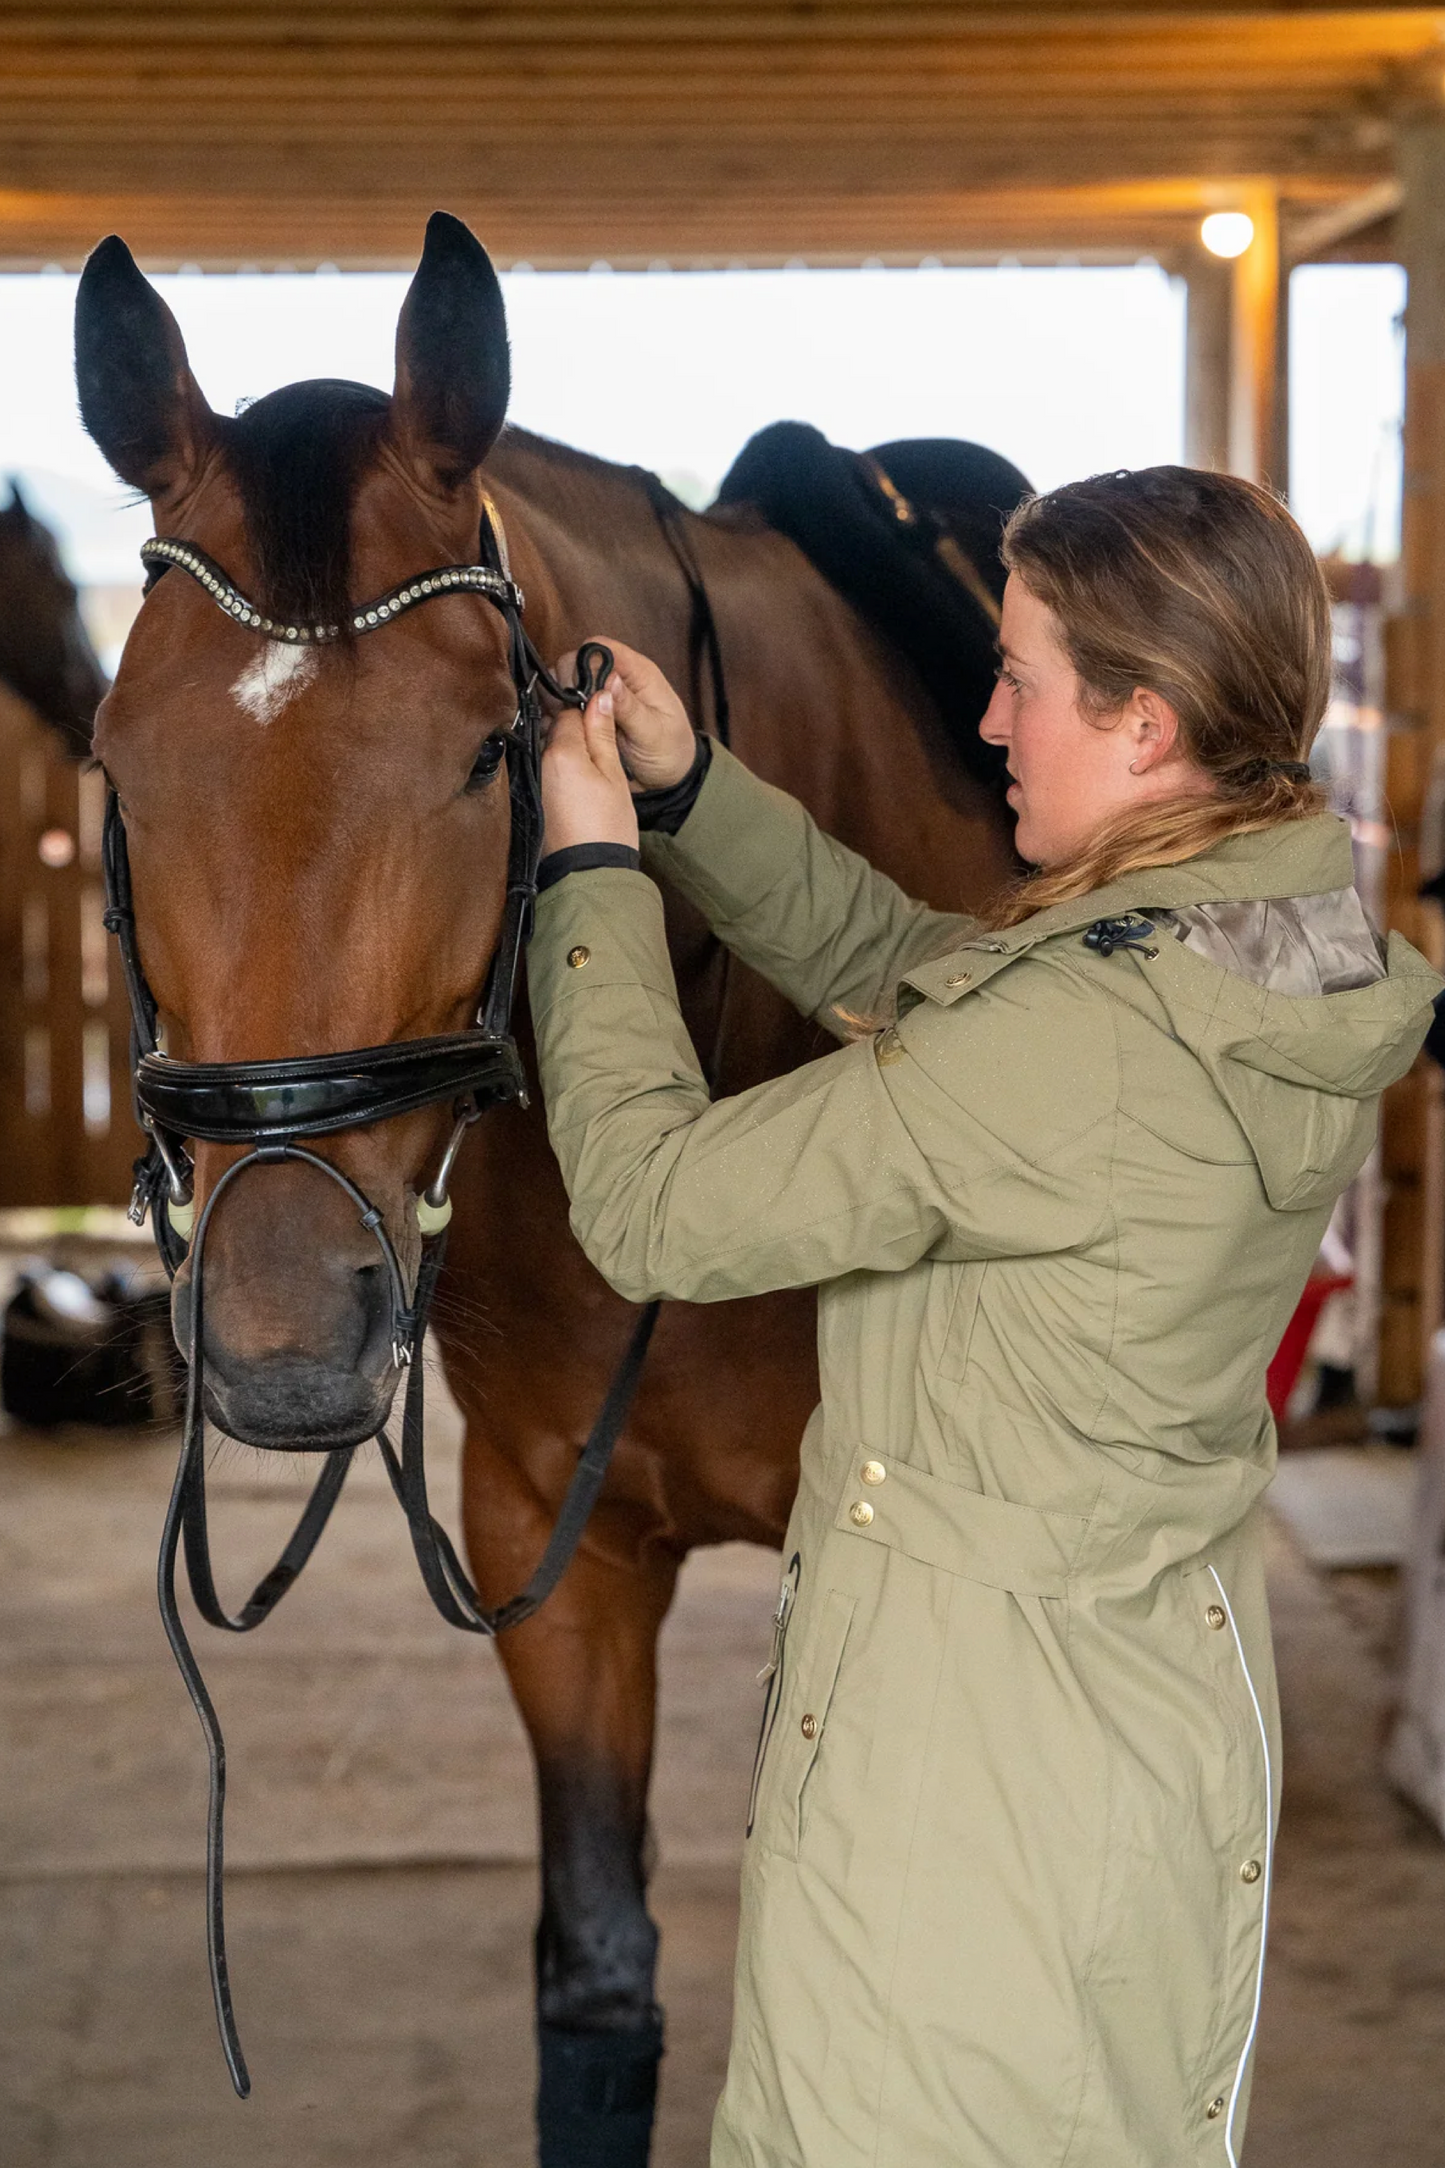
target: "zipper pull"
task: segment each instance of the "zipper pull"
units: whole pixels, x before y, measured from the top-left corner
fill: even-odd
[[[757,1683],[764,1686],[776,1675],[780,1664],[788,1614],[795,1591],[793,1582],[786,1578],[781,1585],[780,1594],[773,1618],[772,1642],[769,1659],[757,1675]]]

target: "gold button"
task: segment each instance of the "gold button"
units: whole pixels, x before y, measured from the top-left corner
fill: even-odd
[[[849,1508],[849,1516],[853,1524],[861,1528],[866,1527],[874,1520],[874,1510],[871,1504],[859,1499]]]
[[[590,950],[584,946],[577,946],[569,951],[566,960],[569,967],[577,969],[586,965],[590,959]]]
[[[1240,1877],[1243,1882],[1251,1885],[1259,1881],[1263,1872],[1261,1864],[1258,1860],[1248,1859],[1240,1867]]]
[[[946,977],[945,984],[951,988],[970,983],[972,976],[971,971],[965,971]]]
[[[1226,1614],[1223,1608],[1217,1605],[1210,1605],[1205,1612],[1206,1623],[1212,1629],[1222,1629],[1226,1623]]]
[[[884,1483],[887,1473],[885,1466],[879,1461],[871,1459],[863,1464],[860,1471],[862,1482],[875,1486]]]
[[[818,1723],[816,1717],[810,1713],[804,1715],[801,1720],[800,1728],[804,1738],[811,1741],[816,1737],[818,1730]]]
[[[1223,2112],[1226,2105],[1225,2096],[1221,2095],[1215,2097],[1209,2104],[1206,2110],[1207,2118],[1216,2120]]]

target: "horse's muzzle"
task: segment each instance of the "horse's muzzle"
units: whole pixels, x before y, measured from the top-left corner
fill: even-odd
[[[224,1287],[215,1280],[208,1286],[204,1322],[204,1374],[206,1414],[228,1436],[262,1449],[327,1451],[371,1438],[386,1420],[398,1378],[392,1359],[394,1328],[392,1291],[385,1272],[370,1266],[344,1273],[320,1271],[307,1299],[299,1303],[292,1333],[265,1336],[270,1345],[257,1344],[244,1303],[228,1304]],[[177,1344],[187,1349],[190,1336],[190,1282],[184,1275],[175,1284],[171,1303]]]

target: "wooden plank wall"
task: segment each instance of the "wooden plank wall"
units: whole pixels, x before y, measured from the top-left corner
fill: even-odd
[[[98,770],[83,771],[25,705],[0,688],[0,1206],[127,1203],[131,1188],[131,1164],[141,1146],[129,1100],[129,1015],[112,943],[104,928],[100,848],[105,786]]]

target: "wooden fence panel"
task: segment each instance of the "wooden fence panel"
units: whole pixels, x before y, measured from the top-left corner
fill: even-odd
[[[141,1147],[129,1096],[129,1021],[118,957],[103,925],[102,832],[105,782],[99,771],[78,767],[28,708],[0,688],[0,1206],[121,1204],[130,1198],[132,1163]]]

